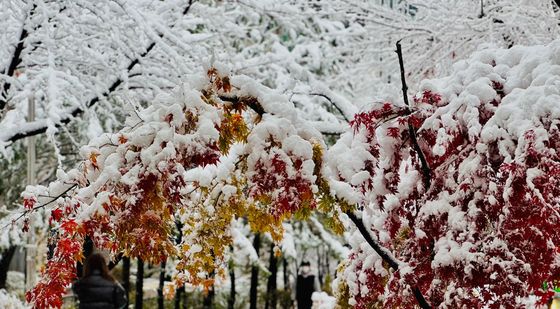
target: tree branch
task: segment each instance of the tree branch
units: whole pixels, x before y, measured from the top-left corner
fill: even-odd
[[[363,223],[364,222],[355,215],[352,211],[347,211],[346,214],[358,229],[366,241],[380,256],[393,270],[398,271],[399,267],[399,261],[387,250],[379,245],[376,240],[374,240],[369,232]]]
[[[420,146],[419,146],[415,130],[409,120],[408,129],[411,140],[414,149],[417,153],[421,163],[423,177],[425,189],[427,192],[430,187],[431,181],[431,170]],[[404,102],[408,109],[408,114],[412,113],[411,107],[408,98],[408,93],[407,95],[408,88],[406,84],[404,65],[402,52],[400,40],[396,44],[396,52],[398,56],[400,68],[402,87],[403,96]]]
[[[35,128],[28,131],[16,133],[4,141],[6,142],[14,142],[21,139],[43,133],[47,131],[48,127],[45,121]],[[100,101],[102,98],[107,97],[119,87],[124,82],[122,78],[117,78],[102,95],[92,98],[85,106],[86,108],[90,108]],[[67,124],[76,117],[81,115],[85,112],[85,108],[81,107],[76,107],[66,115],[62,117],[60,121],[56,125],[57,128]],[[153,41],[146,49],[144,52],[130,62],[126,69],[128,73],[139,63],[141,59],[147,56],[156,45],[156,41]],[[183,15],[187,14],[195,1],[196,0],[190,0],[183,11]],[[158,36],[161,38],[165,35],[159,32]]]
[[[25,18],[22,25],[22,30],[16,46],[7,70],[4,71],[4,74],[8,76],[13,76],[16,70],[18,65],[22,62],[22,57],[21,55],[24,48],[24,43],[28,35],[28,33],[25,27],[25,22],[27,18]],[[4,109],[7,104],[7,98],[9,90],[11,87],[11,83],[6,80],[2,87],[2,91],[0,94],[0,111]],[[32,15],[35,7],[34,5],[29,14]]]
[[[260,103],[257,98],[249,96],[244,96],[240,97],[236,96],[220,95],[219,98],[223,101],[231,102],[232,104],[237,105],[245,105],[252,109],[255,112],[260,116],[262,116],[266,112]]]
[[[356,216],[352,211],[347,211],[346,214],[355,225],[368,244],[370,245],[383,260],[385,262],[395,271],[399,270],[400,263],[388,250],[384,248],[375,240],[372,237],[368,230],[363,223],[363,221]],[[415,297],[417,301],[421,308],[426,309],[432,309],[431,305],[427,302],[419,288],[416,286],[411,286]]]
[[[319,96],[324,98],[330,102],[337,110],[342,116],[347,123],[351,122],[350,121],[350,119],[348,117],[336,103],[328,96],[322,93],[309,93],[309,95]]]

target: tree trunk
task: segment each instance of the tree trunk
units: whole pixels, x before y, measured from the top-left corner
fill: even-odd
[[[158,309],[164,309],[164,298],[163,293],[165,278],[165,273],[166,263],[165,261],[161,263],[161,267],[160,274],[158,292],[158,297],[157,301],[158,305]]]
[[[3,254],[2,252],[2,257],[0,261],[0,289],[5,288],[6,286],[7,275],[10,263],[16,251],[16,246],[10,246],[8,249],[4,250]]]
[[[325,255],[325,262],[326,270],[328,275],[331,275],[330,268],[330,261],[329,254],[330,256],[330,251],[328,248],[327,251]],[[331,278],[332,280],[332,277]]]
[[[291,290],[291,287],[289,283],[288,263],[287,259],[284,257],[282,258],[283,262],[283,274],[284,290],[288,291]]]
[[[138,258],[137,263],[136,285],[135,309],[142,309],[143,305],[143,283],[144,263],[142,259]]]
[[[276,309],[277,299],[277,274],[278,268],[277,257],[275,256],[274,249],[275,246],[273,242],[270,247],[270,251],[269,268],[270,274],[268,278],[267,285],[267,296],[265,304],[265,309]]]
[[[174,309],[181,309],[180,304],[181,306],[181,300],[182,296],[185,292],[185,287],[183,286],[178,289],[177,289],[174,300]],[[184,300],[183,305],[185,305],[185,301]]]
[[[259,270],[258,265],[253,265],[251,269],[250,293],[250,309],[257,309],[257,296],[258,280]],[[257,254],[258,257],[259,255],[260,243],[260,234],[258,233],[254,236],[253,246]]]
[[[208,291],[206,296],[204,297],[203,304],[203,308],[205,309],[209,309],[213,308],[212,303],[213,305],[213,301],[215,294],[214,286],[212,285]]]
[[[323,275],[324,275],[323,271],[322,256],[320,248],[320,247],[321,246],[317,247],[317,262],[318,262],[317,266],[318,276],[319,286],[322,287],[323,285]]]
[[[182,295],[186,295],[184,286],[181,286],[176,292],[174,299],[174,309],[180,309]],[[182,229],[183,225],[180,221],[176,221],[175,223],[177,230],[176,244],[180,244],[182,241]],[[183,308],[186,308],[186,299],[183,299]]]
[[[229,263],[230,286],[230,293],[228,301],[228,309],[234,309],[234,307],[236,299],[236,295],[235,276],[235,264],[233,258],[233,246],[230,246],[230,250],[232,254],[232,257]]]
[[[127,306],[129,302],[130,284],[130,259],[128,256],[124,256],[123,259],[123,264],[122,277],[123,287],[125,291],[127,302]]]

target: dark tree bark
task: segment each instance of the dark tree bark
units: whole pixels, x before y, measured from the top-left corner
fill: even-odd
[[[183,294],[185,297],[185,299],[183,299],[183,308],[186,308],[186,297],[185,288],[186,287],[182,286],[176,291],[174,299],[174,309],[180,309],[181,307],[181,301]],[[176,244],[180,244],[182,241],[182,231],[183,225],[181,222],[177,221],[175,223],[177,231],[178,231],[176,238]]]
[[[163,293],[165,278],[165,273],[166,263],[165,261],[161,263],[161,267],[159,280],[158,295],[157,304],[158,302],[158,309],[164,309],[164,298]]]
[[[137,261],[137,265],[136,284],[136,288],[135,309],[142,309],[143,305],[143,288],[144,264],[143,260],[139,258]]]
[[[234,309],[236,298],[235,274],[235,264],[233,258],[233,246],[230,246],[230,250],[232,254],[232,257],[229,263],[230,286],[230,294],[228,300],[228,309]]]
[[[181,309],[181,299],[183,295],[184,293],[185,295],[185,290],[184,286],[183,286],[178,289],[177,290],[174,299],[174,309]],[[184,307],[182,308],[186,308],[186,302],[184,299],[183,303]]]
[[[257,309],[257,296],[258,280],[259,270],[258,265],[253,265],[251,269],[250,292],[250,309]],[[259,232],[254,236],[253,246],[257,254],[258,257],[259,255],[260,245],[261,241]]]
[[[123,264],[122,277],[123,287],[125,290],[125,292],[127,300],[127,306],[129,302],[130,284],[130,258],[126,256],[124,256],[122,260],[123,260]]]
[[[114,261],[109,261],[108,267],[110,271],[111,270],[117,266],[123,258],[123,254],[121,251],[116,257]]]
[[[409,121],[408,128],[411,142],[413,147],[416,152],[421,163],[421,167],[423,176],[425,191],[426,192],[430,189],[432,172],[429,166],[425,156],[417,140],[416,131],[411,123]],[[407,95],[408,88],[406,83],[403,56],[400,41],[397,41],[396,46],[396,54],[397,52],[400,67],[400,71],[402,88],[403,98],[404,102],[408,109],[408,114],[412,113],[411,106],[408,99],[408,93]]]
[[[265,309],[276,309],[277,301],[277,282],[278,260],[274,253],[274,248],[275,246],[273,242],[270,247],[270,251],[269,268],[270,274],[268,278],[267,285],[267,296],[265,304]]]
[[[318,279],[320,287],[324,286],[323,285],[323,278],[324,274],[323,269],[322,256],[321,252],[320,247],[317,247],[317,265],[318,271],[317,269],[318,275]]]
[[[10,263],[16,251],[16,246],[11,246],[3,252],[2,253],[2,254],[0,262],[0,289],[5,288],[6,288],[6,285],[7,275]]]
[[[203,303],[203,308],[205,309],[209,309],[213,308],[212,303],[213,305],[213,301],[215,294],[214,286],[212,285],[204,298]]]
[[[284,256],[282,259],[283,265],[283,274],[284,290],[288,291],[291,290],[291,287],[289,283],[288,263],[287,259]]]

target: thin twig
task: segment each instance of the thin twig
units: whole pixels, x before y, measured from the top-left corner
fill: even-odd
[[[409,121],[408,125],[408,129],[412,144],[414,149],[417,153],[421,163],[423,177],[425,189],[427,191],[429,190],[431,182],[431,170],[428,164],[424,154],[421,148],[418,143],[415,129]],[[402,86],[403,98],[404,102],[408,109],[408,115],[412,114],[412,112],[407,93],[408,89],[406,83],[404,65],[402,52],[400,40],[396,44],[397,49],[396,52],[398,56],[400,68]]]
[[[383,260],[385,262],[395,271],[399,270],[400,263],[388,250],[384,248],[376,241],[372,237],[368,230],[365,226],[362,220],[357,217],[352,211],[347,211],[346,214],[355,225],[368,244],[370,245]],[[416,286],[411,286],[414,295],[417,301],[421,308],[426,309],[432,309],[431,305],[427,302],[419,288]]]
[[[75,188],[78,184],[74,184],[57,196],[53,197],[52,198],[52,199],[45,203],[27,210],[23,211],[17,218],[13,219],[10,223],[3,226],[0,230],[2,230],[18,221],[25,216],[30,213],[37,210],[45,207],[51,204],[60,198],[64,196],[71,190]]]
[[[330,102],[337,110],[342,116],[347,123],[351,122],[350,121],[338,105],[328,96],[324,94],[320,93],[309,93],[309,95],[319,96],[324,98]]]

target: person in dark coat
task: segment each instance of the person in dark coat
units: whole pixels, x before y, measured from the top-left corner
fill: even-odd
[[[110,273],[105,258],[99,253],[93,253],[88,258],[85,265],[83,277],[74,284],[74,293],[78,296],[79,304],[79,309],[118,309],[125,308],[127,304],[127,298],[124,289],[114,278]]]
[[[297,275],[296,290],[296,297],[297,305],[298,309],[312,309],[312,295],[315,290],[316,292],[316,283],[315,276],[311,274],[310,262],[304,261],[301,265],[301,273]]]

